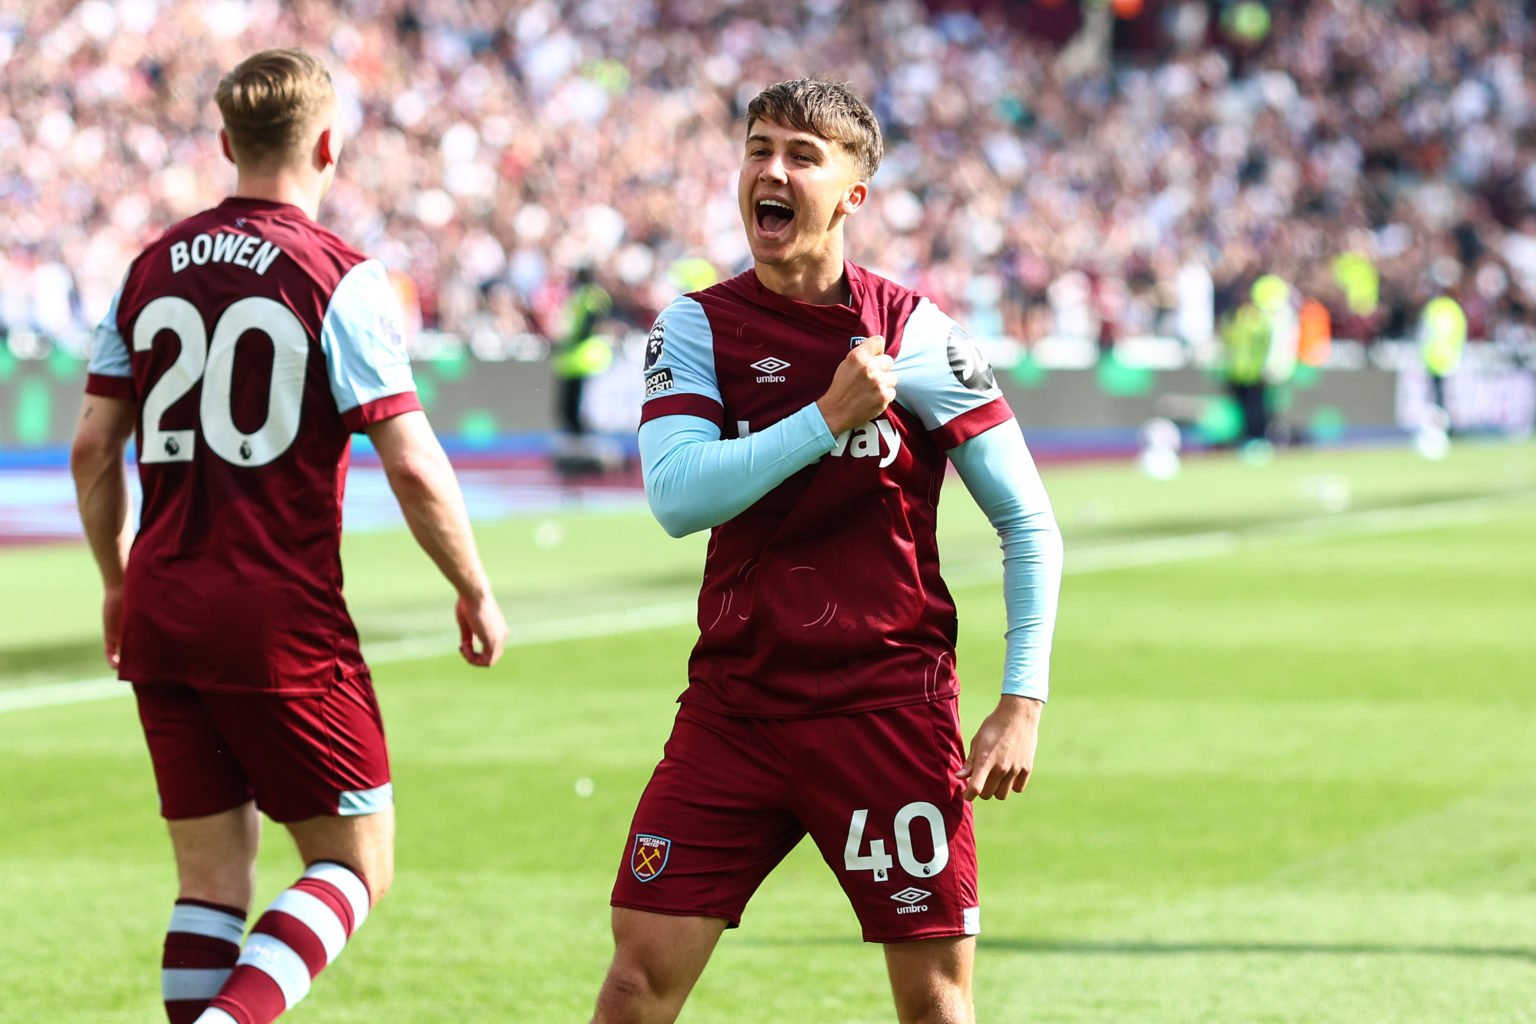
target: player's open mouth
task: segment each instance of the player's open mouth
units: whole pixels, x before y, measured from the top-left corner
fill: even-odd
[[[759,233],[767,237],[776,237],[782,234],[794,220],[795,214],[786,202],[775,199],[762,199],[755,204],[755,218]]]

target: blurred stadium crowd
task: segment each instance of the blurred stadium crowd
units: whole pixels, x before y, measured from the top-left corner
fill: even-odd
[[[1531,330],[1536,299],[1536,83],[1530,74],[1534,35],[1525,5],[1514,0],[1339,0],[1227,6],[1218,0],[1150,0],[1093,8],[1070,43],[1031,33],[1006,3],[969,11],[938,3],[789,0],[531,0],[86,0],[80,3],[0,1],[0,331],[30,330],[72,346],[105,309],[128,261],[157,230],[221,199],[234,179],[218,152],[212,92],[220,74],[252,49],[294,43],[324,54],[333,66],[351,136],[323,219],[343,237],[387,262],[422,325],[462,335],[558,334],[558,314],[578,267],[593,266],[625,318],[642,325],[673,295],[746,266],[734,187],[744,104],[763,84],[808,73],[844,78],[872,100],[889,137],[872,204],[850,231],[852,257],[931,294],[985,336],[1170,334],[1200,345],[1258,274],[1276,273],[1330,310],[1336,336],[1365,339],[1408,335],[1428,299],[1452,292],[1467,311],[1472,337],[1503,338]],[[1118,48],[1113,17],[1140,19],[1152,45]]]

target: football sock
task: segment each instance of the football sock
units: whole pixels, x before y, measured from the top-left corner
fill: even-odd
[[[267,1024],[305,997],[315,976],[338,956],[347,941],[368,916],[370,899],[366,882],[354,871],[336,862],[317,862],[308,868],[298,882],[278,896],[257,922],[238,957],[236,966],[197,1024]]]
[[[181,899],[174,905],[163,949],[161,982],[165,1008],[170,1024],[193,1024],[225,982],[237,960],[246,919],[245,913],[238,909],[197,900]]]

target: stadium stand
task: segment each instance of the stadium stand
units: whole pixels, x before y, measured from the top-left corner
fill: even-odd
[[[343,237],[385,258],[422,324],[452,333],[551,334],[575,267],[602,266],[619,310],[641,324],[676,291],[743,266],[729,145],[744,101],[782,68],[837,75],[871,97],[890,136],[874,209],[852,232],[853,256],[932,294],[982,333],[1032,340],[1051,333],[1209,335],[1212,315],[1261,272],[1279,273],[1332,312],[1336,335],[1365,339],[1408,335],[1429,298],[1451,291],[1466,309],[1472,338],[1511,338],[1530,331],[1536,296],[1536,87],[1527,71],[1534,38],[1525,4],[1507,0],[1387,4],[1342,0],[1275,4],[1259,24],[1224,19],[1221,3],[1153,1],[1086,10],[1083,29],[1067,44],[1032,33],[1003,6],[809,0],[787,3],[377,0],[283,4],[237,0],[89,0],[0,10],[0,196],[0,332],[44,335],[77,352],[132,255],[157,229],[215,201],[224,190],[210,95],[220,70],[256,47],[287,41],[329,54],[355,135],[324,217]],[[1101,30],[1110,11],[1134,16],[1135,32]]]

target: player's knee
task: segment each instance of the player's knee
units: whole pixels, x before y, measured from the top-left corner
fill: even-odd
[[[209,866],[205,869],[183,867],[179,877],[178,898],[194,900],[242,909],[248,908],[252,900],[254,888],[254,870],[237,864]]]
[[[610,969],[602,989],[610,1005],[631,1008],[642,1007],[658,1000],[660,996],[654,977],[638,965],[615,963]]]
[[[662,977],[637,963],[616,960],[610,968],[599,995],[595,1024],[639,1024],[672,1019],[664,1014],[671,1000]]]
[[[376,906],[392,886],[393,878],[393,867],[379,868],[367,880],[371,905]]]
[[[902,1009],[898,1014],[901,1024],[974,1024],[975,1019],[968,1000],[962,992],[942,993],[930,999],[919,1001]]]
[[[255,882],[255,861],[233,856],[225,860],[193,857],[179,859],[178,866],[179,898],[204,901],[230,907],[247,908],[252,900]]]
[[[953,1004],[934,1008],[927,1013],[914,1019],[914,1024],[973,1024],[974,1018],[963,1004]]]
[[[896,993],[898,1017],[901,1024],[973,1024],[975,1018],[971,999],[966,986],[953,979],[928,979],[926,984],[912,986],[904,991],[899,988]]]
[[[385,854],[372,857],[365,867],[364,881],[367,886],[371,905],[376,906],[391,887],[394,879],[394,866],[392,856]]]

